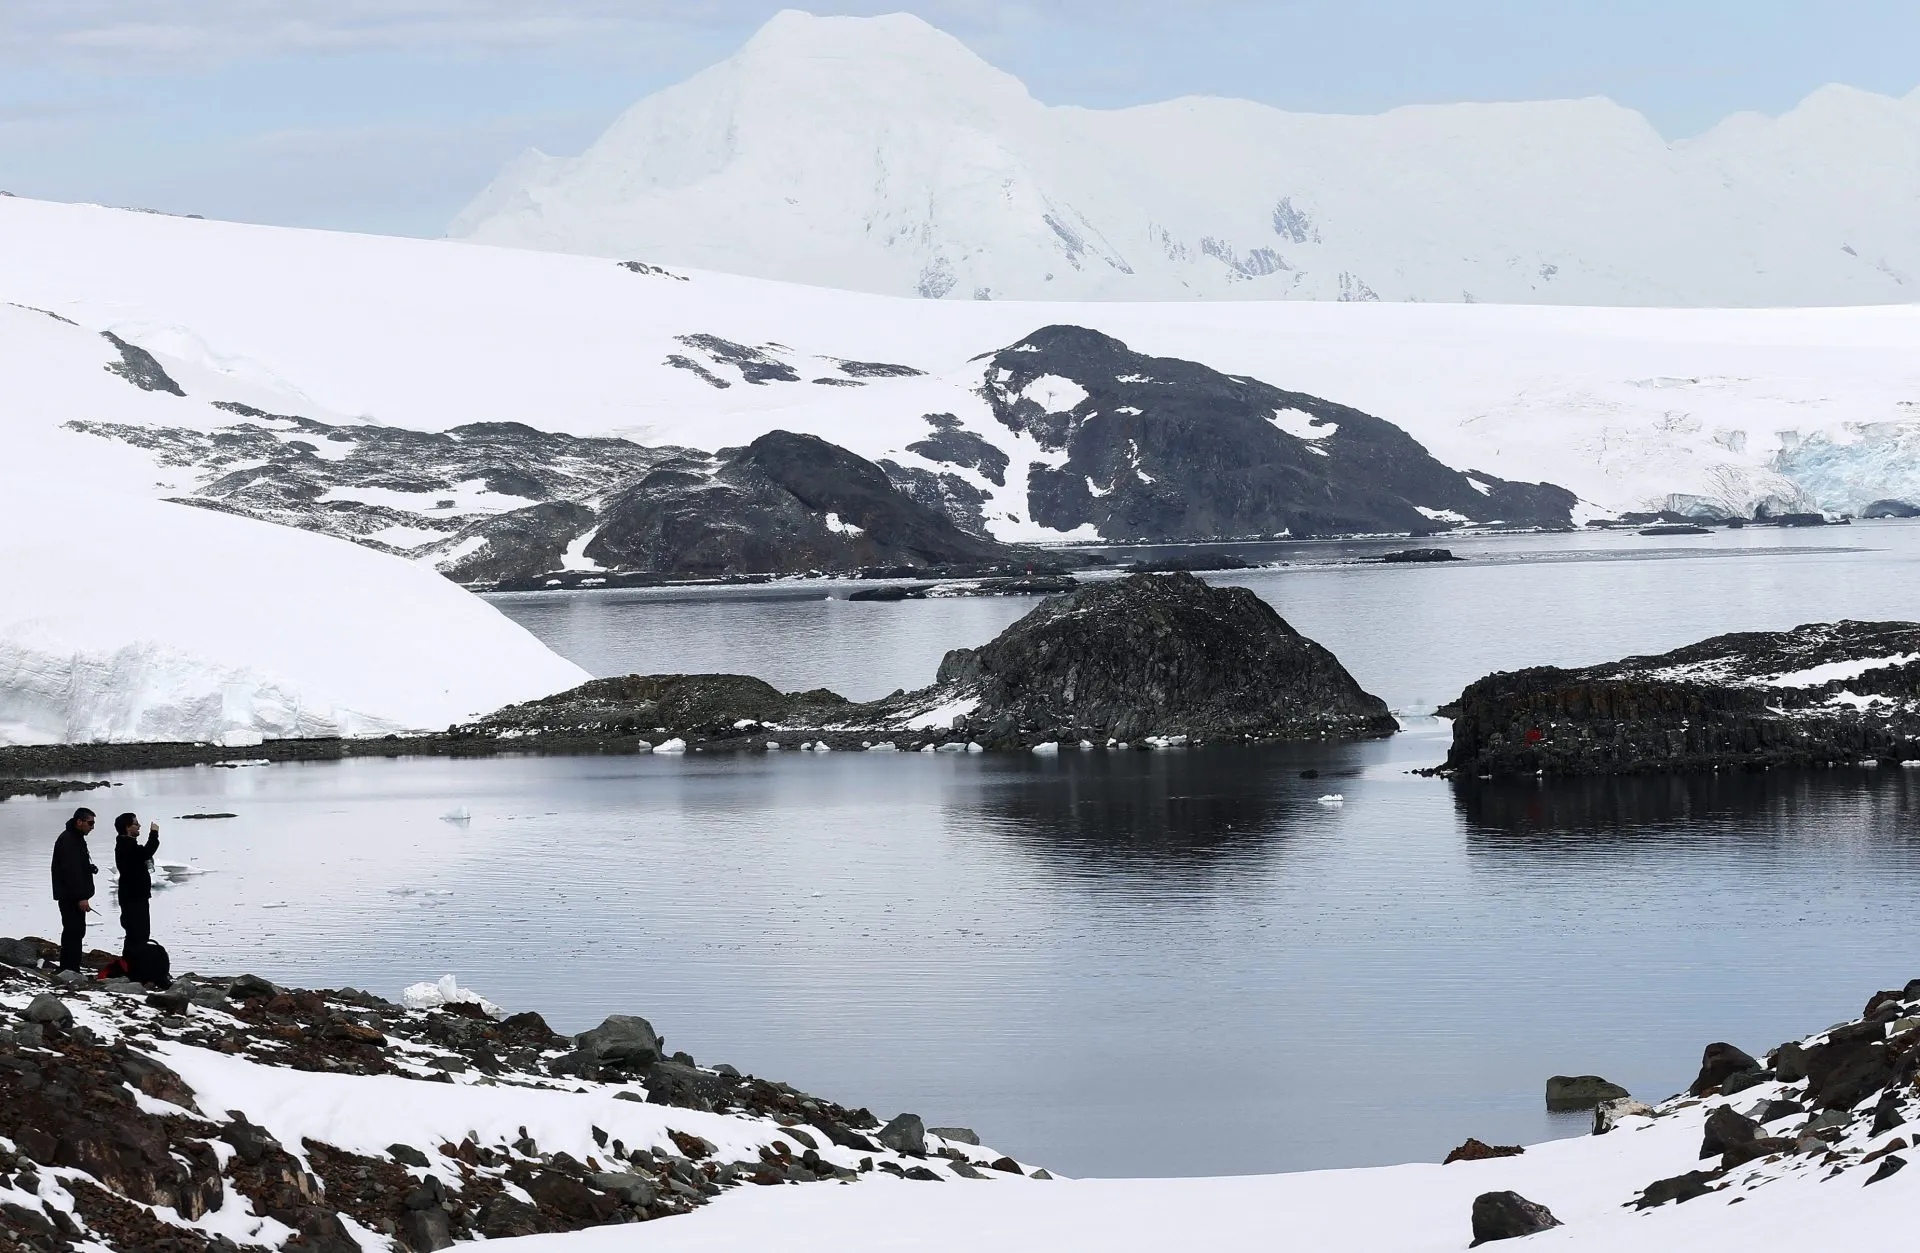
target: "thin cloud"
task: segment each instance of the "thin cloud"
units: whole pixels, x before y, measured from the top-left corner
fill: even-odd
[[[28,0],[0,3],[0,57],[20,62],[51,60],[136,71],[285,54],[327,54],[385,50],[494,52],[583,45],[601,40],[640,41],[663,28],[722,29],[756,25],[785,6],[761,0],[377,0]],[[863,15],[909,9],[938,25],[989,35],[1051,25],[1186,22],[1246,6],[1247,0],[1189,0],[1175,16],[1156,0],[943,0],[915,4],[895,2],[836,6],[832,11]]]

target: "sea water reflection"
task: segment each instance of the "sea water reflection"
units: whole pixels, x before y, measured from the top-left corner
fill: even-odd
[[[568,1030],[615,1011],[649,1014],[675,1046],[874,1108],[976,1126],[993,1144],[1078,1173],[1200,1173],[1435,1158],[1469,1134],[1515,1142],[1579,1128],[1544,1114],[1540,1092],[1547,1073],[1597,1071],[1652,1096],[1684,1087],[1703,1043],[1725,1037],[1757,1050],[1855,1011],[1866,993],[1915,974],[1910,923],[1920,902],[1920,853],[1912,836],[1918,772],[1891,770],[1459,789],[1407,773],[1443,747],[1436,724],[1384,743],[1287,749],[1001,757],[798,753],[743,760],[620,758],[372,761],[126,774],[111,803],[161,818],[167,852],[216,871],[161,894],[155,922],[187,966],[383,990],[450,969],[504,1004],[539,1008]],[[17,800],[0,808],[0,931],[48,930],[41,878],[61,803]],[[225,822],[174,821],[204,811],[237,813]]]

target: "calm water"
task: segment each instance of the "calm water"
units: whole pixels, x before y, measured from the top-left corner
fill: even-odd
[[[1920,770],[1457,788],[1406,773],[1443,755],[1444,724],[1411,717],[1407,734],[1377,745],[1105,755],[549,759],[376,761],[124,773],[109,805],[160,817],[167,859],[212,869],[159,895],[154,920],[179,965],[381,990],[450,971],[493,998],[576,1030],[613,1011],[646,1013],[675,1046],[859,1104],[975,1126],[990,1143],[1073,1173],[1209,1173],[1432,1159],[1469,1135],[1512,1142],[1585,1129],[1542,1112],[1545,1076],[1596,1071],[1653,1097],[1684,1087],[1706,1042],[1726,1037],[1754,1051],[1856,1012],[1869,992],[1919,974]],[[1484,670],[1668,647],[1718,631],[1842,616],[1920,618],[1920,526],[1751,533],[1685,541],[1703,555],[1634,557],[1678,542],[1589,536],[1483,542],[1488,558],[1440,569],[1300,568],[1238,576],[1344,659],[1365,683],[1402,710],[1442,701]],[[731,669],[863,695],[924,681],[945,648],[981,642],[1032,602],[994,600],[853,604],[800,596],[620,594],[509,598],[507,609],[596,671]],[[53,930],[44,859],[68,801],[0,804],[0,933]],[[230,821],[168,821],[228,809]]]

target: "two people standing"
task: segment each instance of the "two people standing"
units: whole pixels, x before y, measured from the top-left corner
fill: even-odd
[[[84,807],[77,809],[55,842],[52,861],[52,887],[62,920],[60,969],[79,972],[84,955],[87,915],[94,912],[91,902],[96,890],[96,868],[86,841],[97,821],[94,812]],[[123,962],[130,967],[151,936],[150,901],[151,897],[150,860],[159,847],[157,823],[150,824],[146,841],[140,840],[139,821],[134,813],[125,813],[116,818],[115,863],[118,874],[118,896],[124,933]]]

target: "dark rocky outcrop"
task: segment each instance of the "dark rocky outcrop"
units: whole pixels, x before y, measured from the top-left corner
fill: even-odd
[[[1454,716],[1452,747],[1442,771],[1467,776],[1612,774],[1920,759],[1920,623],[1844,621],[1805,625],[1790,631],[1729,634],[1665,653],[1579,669],[1545,667],[1493,675],[1471,684],[1447,710]]]
[[[1019,564],[1014,550],[959,528],[951,518],[898,491],[882,468],[817,437],[776,430],[712,462],[683,458],[662,464],[609,500],[601,512],[599,530],[585,548],[585,556],[605,566],[703,577],[801,571],[850,571],[873,565],[1011,570]]]
[[[1192,362],[1135,353],[1119,340],[1082,327],[1056,325],[1040,329],[989,358],[983,393],[998,422],[1067,457],[1058,467],[1033,467],[1027,482],[1030,517],[1046,526],[1067,530],[1091,523],[1105,539],[1203,539],[1284,534],[1297,536],[1445,530],[1453,518],[1518,525],[1568,527],[1574,494],[1553,485],[1511,483],[1477,471],[1462,473],[1437,462],[1417,441],[1392,423],[1349,407]]]
[[[1489,1242],[1527,1236],[1562,1225],[1548,1209],[1512,1191],[1482,1193],[1474,1199],[1471,1212],[1472,1247]]]
[[[935,688],[952,699],[978,699],[963,725],[981,743],[1032,743],[1044,740],[1131,740],[1150,735],[1187,737],[1189,742],[1228,739],[1369,738],[1393,734],[1398,725],[1380,699],[1365,692],[1329,651],[1293,630],[1272,607],[1246,588],[1210,586],[1188,573],[1131,577],[1092,585],[1047,601],[982,648],[954,650],[942,661]]]
[[[1416,548],[1387,553],[1378,559],[1385,564],[1426,564],[1452,562],[1462,560],[1448,549],[1442,548]]]

